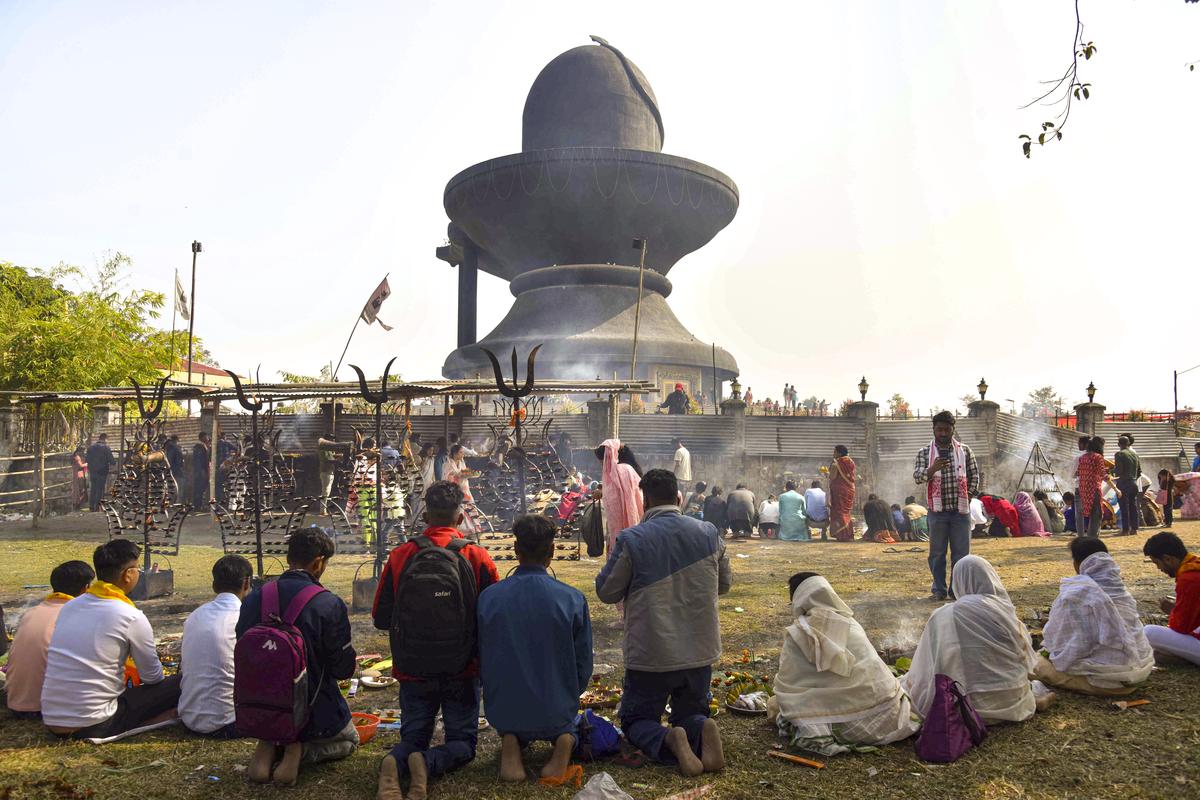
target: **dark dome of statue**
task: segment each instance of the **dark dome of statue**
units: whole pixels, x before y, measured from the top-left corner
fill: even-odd
[[[661,117],[653,91],[641,71],[618,50],[598,37],[592,37],[597,44],[580,46],[562,53],[547,64],[536,78],[528,94],[523,113],[523,151],[581,147],[603,147],[662,152],[664,134]]]

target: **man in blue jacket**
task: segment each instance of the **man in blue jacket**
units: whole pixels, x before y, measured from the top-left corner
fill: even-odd
[[[249,779],[262,784],[270,780],[285,786],[295,784],[301,761],[314,763],[348,757],[358,748],[359,738],[346,701],[339,690],[338,681],[351,678],[356,668],[356,654],[351,642],[351,628],[345,602],[332,592],[324,591],[311,599],[297,618],[295,625],[303,635],[309,679],[310,716],[298,743],[277,749],[273,743],[260,741],[247,772]],[[298,529],[288,540],[288,569],[278,579],[280,608],[286,609],[293,598],[306,586],[318,584],[335,550],[333,538],[320,527]],[[238,639],[262,620],[262,587],[256,589],[243,601],[235,631]]]
[[[628,740],[651,758],[668,765],[676,765],[685,778],[721,770],[725,764],[718,726],[709,716],[711,666],[721,655],[717,599],[730,589],[732,581],[729,562],[718,531],[712,524],[681,515],[679,506],[681,499],[675,474],[664,469],[652,469],[641,480],[645,512],[642,522],[621,532],[596,582],[597,596],[605,603],[625,602],[624,660],[626,668],[621,706],[621,725]],[[670,728],[660,724],[668,699],[671,705]]]
[[[526,777],[521,750],[534,740],[554,743],[553,755],[540,772],[543,778],[559,777],[566,772],[576,740],[574,722],[581,694],[587,689],[593,666],[591,626],[587,601],[582,593],[547,573],[554,551],[556,528],[546,516],[528,515],[517,520],[513,529],[519,566],[511,576],[480,593],[478,611],[481,667],[485,705],[490,722],[502,738],[500,780],[523,781]]]

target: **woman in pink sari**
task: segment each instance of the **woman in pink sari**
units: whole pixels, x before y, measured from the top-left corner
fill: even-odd
[[[843,444],[834,447],[834,459],[829,468],[830,486],[829,498],[830,534],[838,541],[854,541],[854,531],[851,519],[851,512],[854,505],[856,490],[856,463],[848,456],[848,449]]]
[[[602,501],[607,527],[607,552],[611,555],[618,534],[623,530],[641,522],[643,514],[643,500],[639,485],[641,477],[640,467],[629,448],[616,439],[607,439],[595,451],[598,458],[602,460]]]
[[[601,498],[606,526],[607,557],[611,559],[618,533],[641,522],[644,511],[642,494],[640,488],[641,470],[631,450],[616,439],[607,439],[594,452],[602,462],[602,490]],[[612,627],[623,628],[624,603],[617,603],[617,611],[619,618]]]
[[[1017,511],[1019,523],[1019,536],[1037,536],[1046,537],[1050,535],[1045,529],[1033,498],[1029,493],[1022,491],[1016,494],[1013,503]]]

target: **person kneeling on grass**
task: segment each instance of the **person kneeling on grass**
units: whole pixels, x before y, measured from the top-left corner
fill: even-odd
[[[8,660],[5,687],[8,708],[19,718],[40,718],[41,696],[49,647],[58,617],[66,603],[86,591],[95,574],[91,566],[82,561],[69,561],[55,567],[50,576],[52,592],[39,604],[22,614],[12,645]],[[0,639],[6,638],[0,628]]]
[[[774,682],[774,696],[768,701],[768,716],[793,746],[831,756],[906,739],[920,729],[920,719],[912,713],[908,696],[901,691],[900,683],[879,655],[851,611],[824,577],[810,572],[796,574],[788,581],[795,621],[787,629]]]
[[[338,687],[338,681],[352,678],[356,667],[356,654],[351,642],[351,628],[344,600],[323,588],[308,600],[293,622],[304,640],[308,681],[309,717],[297,741],[280,748],[273,742],[260,739],[247,771],[247,777],[254,782],[290,786],[296,782],[301,762],[316,763],[346,758],[358,748],[359,738],[347,704]],[[298,530],[289,537],[287,555],[288,569],[275,582],[279,608],[286,614],[294,598],[307,587],[320,586],[320,579],[335,551],[334,541],[326,531],[315,526]],[[242,603],[235,631],[238,640],[263,621],[262,612],[264,586],[249,593]]]
[[[1046,654],[1039,656],[1034,675],[1049,685],[1091,695],[1110,696],[1128,695],[1149,676],[1154,664],[1153,653],[1143,630],[1135,602],[1124,586],[1119,567],[1109,554],[1103,541],[1098,538],[1086,537],[1072,540],[1069,546],[1077,575],[1062,579],[1060,593],[1051,607],[1049,619],[1044,627],[1043,647]]]
[[[526,777],[521,750],[534,740],[554,743],[553,755],[540,772],[544,782],[558,782],[569,775],[570,758],[576,742],[575,719],[580,697],[591,679],[593,660],[591,627],[587,601],[581,592],[550,576],[547,571],[554,552],[556,528],[547,517],[530,514],[515,521],[513,532],[519,565],[513,574],[480,595],[478,613],[481,671],[485,705],[491,725],[501,736],[500,780],[521,782]]]
[[[179,715],[185,727],[192,733],[219,739],[240,738],[235,726],[234,683],[234,651],[236,640],[236,628],[243,599],[249,594],[253,568],[247,559],[238,555],[226,555],[216,561],[212,568],[214,599],[194,609],[184,622],[180,661],[187,666],[181,672],[181,694],[179,704]]]
[[[718,727],[709,716],[710,666],[721,657],[721,642],[716,598],[731,589],[732,577],[724,543],[712,523],[682,516],[676,475],[660,468],[648,471],[640,481],[645,510],[642,522],[620,532],[596,581],[597,597],[608,604],[624,601],[626,620],[623,650],[626,667],[621,705],[621,726],[628,740],[648,757],[665,765],[676,765],[685,778],[724,768],[724,755]],[[668,699],[671,705],[670,728],[663,727],[661,721]]]
[[[1163,612],[1169,614],[1168,626],[1147,625],[1144,630],[1150,644],[1156,653],[1165,653],[1200,665],[1200,558],[1189,553],[1180,538],[1167,530],[1152,535],[1144,544],[1143,552],[1162,572],[1176,579],[1176,598],[1164,598],[1159,602]]]
[[[93,556],[96,578],[86,593],[67,603],[60,611],[49,646],[41,698],[43,722],[55,736],[78,738],[104,738],[174,718],[180,693],[180,676],[165,678],[148,618],[128,597],[141,577],[141,549],[129,539],[116,538],[96,548]],[[131,658],[138,672],[141,684],[126,689],[125,676],[126,660]]]
[[[392,550],[379,580],[372,613],[375,628],[389,631],[394,676],[399,682],[399,700],[402,713],[400,741],[381,762],[377,787],[377,800],[402,800],[400,780],[409,776],[408,800],[425,800],[429,781],[468,764],[476,755],[480,704],[478,665],[477,609],[479,593],[498,582],[498,572],[487,550],[463,538],[460,529],[464,519],[465,494],[459,484],[443,479],[427,487],[424,497],[426,527],[422,534]],[[439,711],[444,724],[444,744],[430,748]]]

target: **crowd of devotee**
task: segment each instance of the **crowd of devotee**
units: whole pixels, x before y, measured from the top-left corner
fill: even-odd
[[[1147,537],[1141,552],[1176,585],[1159,603],[1168,624],[1145,626],[1099,531],[1107,482],[1122,506],[1152,494],[1126,436],[1113,464],[1104,461],[1102,439],[1083,439],[1074,472],[1077,503],[1061,508],[1044,493],[1018,493],[1015,502],[982,492],[975,454],[955,436],[953,415],[935,416],[931,442],[915,454],[912,475],[924,494],[891,504],[872,494],[862,503],[866,532],[855,536],[856,468],[845,447],[838,446],[822,480],[800,487],[792,480],[760,502],[742,482],[729,491],[692,480],[690,454],[679,440],[671,469],[642,469],[629,446],[610,438],[594,450],[602,479],[592,492],[604,510],[605,560],[594,581],[595,600],[617,607],[625,671],[617,722],[626,742],[651,761],[692,777],[723,770],[727,760],[718,724],[711,716],[713,666],[722,655],[718,600],[734,583],[725,541],[755,536],[782,541],[927,541],[932,609],[905,674],[895,674],[830,580],[801,570],[785,582],[794,618],[784,634],[767,715],[782,737],[796,749],[833,757],[914,737],[919,758],[952,762],[996,724],[1024,722],[1050,706],[1061,691],[1108,697],[1129,695],[1151,678],[1156,653],[1200,664],[1200,560],[1169,530]],[[141,576],[141,552],[133,541],[117,537],[96,548],[91,563],[67,561],[50,572],[51,594],[21,617],[7,666],[6,701],[14,715],[39,720],[53,738],[101,741],[176,718],[194,736],[257,741],[245,774],[252,782],[293,786],[308,764],[347,758],[361,741],[339,683],[355,675],[357,664],[347,606],[320,581],[336,552],[331,532],[312,526],[290,536],[283,575],[252,589],[252,566],[242,556],[226,555],[212,564],[212,599],[191,612],[184,624],[179,674],[164,672],[149,619],[128,597]],[[537,779],[549,786],[580,782],[581,726],[611,725],[579,710],[592,675],[594,651],[588,597],[550,572],[558,528],[544,515],[519,516],[512,529],[518,566],[503,580],[487,550],[464,533],[467,488],[452,479],[455,450],[447,447],[446,458],[420,499],[424,530],[389,552],[370,612],[374,627],[387,633],[401,711],[400,740],[378,764],[377,800],[423,800],[438,779],[475,759],[481,701],[500,740],[499,780],[526,781],[525,750],[536,741],[553,748]],[[972,535],[1050,536],[1073,528],[1079,533],[1062,552],[1064,576],[1037,650],[994,566],[971,550]],[[1188,509],[1178,475],[1158,483],[1159,507]],[[1124,533],[1137,532],[1142,516],[1115,510]],[[433,745],[438,719],[445,736]]]

